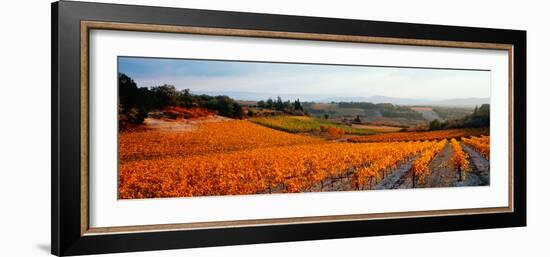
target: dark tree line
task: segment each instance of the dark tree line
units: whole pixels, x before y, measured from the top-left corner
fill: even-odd
[[[376,104],[368,102],[339,102],[338,105],[341,108],[356,108],[363,109],[367,111],[378,110],[383,117],[396,118],[419,119],[423,119],[422,114],[415,111],[406,106],[402,106],[396,105],[389,103],[380,103]]]
[[[445,129],[458,128],[465,128],[490,127],[490,104],[482,104],[479,108],[476,106],[472,114],[466,116],[460,119],[454,119],[448,120],[443,122],[437,119],[430,122],[429,126],[431,130]]]
[[[341,108],[356,108],[368,110],[375,110],[380,109],[383,105],[384,104],[380,104],[380,106],[376,104],[368,102],[338,102],[338,106]]]
[[[141,124],[147,116],[150,111],[157,109],[162,109],[169,106],[175,106],[191,108],[194,107],[201,107],[216,111],[219,115],[234,118],[239,118],[243,116],[243,111],[242,106],[227,96],[194,95],[190,93],[189,89],[178,90],[172,85],[163,85],[150,88],[144,87],[138,87],[134,80],[122,73],[118,74],[118,86],[119,90],[118,101],[119,121],[135,124]]]
[[[305,111],[299,99],[296,99],[293,103],[289,100],[283,102],[280,96],[277,96],[276,100],[274,100],[270,98],[266,100],[267,101],[262,100],[257,103],[257,107],[260,108],[276,110],[280,111],[293,112],[301,112]]]

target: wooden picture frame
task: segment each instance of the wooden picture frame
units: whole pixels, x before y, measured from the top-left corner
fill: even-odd
[[[383,22],[200,10],[60,1],[52,4],[52,240],[52,255],[72,255],[200,247],[384,235],[525,226],[526,222],[526,31]],[[477,49],[497,49],[508,51],[509,83],[509,172],[508,206],[502,207],[341,215],[249,220],[200,222],[175,224],[127,226],[98,228],[89,226],[89,112],[89,34],[91,30],[111,30],[265,38],[423,46]]]

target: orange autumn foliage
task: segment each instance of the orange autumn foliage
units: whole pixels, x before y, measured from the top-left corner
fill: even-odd
[[[388,171],[396,168],[401,163],[411,158],[419,153],[424,152],[430,149],[435,145],[439,143],[435,141],[426,141],[422,142],[404,142],[382,143],[370,143],[373,145],[382,145],[386,144],[391,147],[388,152],[381,152],[378,158],[373,159],[370,163],[356,170],[353,179],[353,183],[357,189],[363,189],[368,185],[381,179]]]
[[[352,172],[355,186],[363,188],[373,179],[379,179],[387,171],[433,145],[435,142],[401,142],[356,144],[327,142],[317,138],[291,134],[270,129],[245,121],[226,121],[202,124],[195,130],[176,133],[172,132],[147,131],[124,133],[120,134],[119,197],[123,199],[212,195],[236,195],[262,193],[268,193],[277,188],[287,192],[299,192],[306,191],[319,184],[325,179]]]
[[[467,128],[463,129],[457,129],[437,130],[433,131],[411,132],[404,132],[386,133],[350,138],[348,141],[357,143],[362,142],[381,142],[404,141],[431,140],[437,140],[455,138],[465,137],[470,136],[476,136],[485,135],[489,133],[487,128]]]
[[[285,192],[298,192],[307,190],[327,177],[336,176],[351,170],[356,172],[355,179],[359,185],[371,177],[380,177],[379,173],[386,169],[394,167],[399,161],[403,161],[431,144],[430,142],[412,142],[408,143],[377,143],[367,144],[333,143],[286,146],[253,149],[188,157],[171,157],[160,159],[135,161],[121,164],[119,174],[119,197],[124,198],[142,198],[210,195],[234,195],[262,193],[278,187],[283,187]]]
[[[204,108],[197,107],[191,108],[187,108],[176,106],[171,106],[164,108],[162,111],[164,115],[172,119],[191,119],[196,118],[203,117],[216,114],[212,111]]]
[[[413,180],[417,180],[421,184],[425,182],[425,178],[430,174],[429,165],[432,160],[446,145],[448,141],[444,139],[432,145],[425,151],[415,160],[411,163],[411,171],[413,174]]]
[[[453,158],[452,156],[453,165],[455,169],[459,170],[461,180],[465,179],[467,170],[469,166],[468,155],[465,153],[460,145],[460,143],[453,138],[450,142],[453,150]]]
[[[127,161],[171,157],[169,156],[186,157],[215,153],[229,152],[257,148],[306,144],[312,144],[323,143],[324,141],[316,138],[297,135],[282,132],[268,128],[243,120],[232,120],[230,121],[204,123],[191,131],[171,132],[150,130],[124,133],[119,133],[119,160],[123,163]]]
[[[479,137],[465,138],[460,139],[467,145],[473,148],[482,155],[488,160],[489,160],[490,156],[490,136],[483,136]]]
[[[345,134],[345,131],[339,128],[330,126],[321,126],[320,128],[322,132],[327,132],[329,136],[334,137],[339,137]]]

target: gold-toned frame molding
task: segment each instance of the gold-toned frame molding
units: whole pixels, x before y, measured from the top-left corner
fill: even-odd
[[[181,230],[260,226],[348,221],[359,221],[366,220],[439,216],[484,214],[514,212],[513,163],[513,92],[513,45],[488,43],[394,38],[342,35],[273,31],[233,29],[200,27],[143,24],[88,21],[80,21],[80,87],[81,91],[80,102],[81,113],[80,118],[81,131],[80,168],[81,182],[80,187],[81,217],[80,230],[82,236],[105,234],[130,233]],[[89,89],[89,34],[91,30],[112,30],[190,34],[247,37],[289,39],[342,42],[369,43],[381,44],[460,48],[504,50],[508,51],[509,82],[509,121],[509,168],[508,207],[499,207],[421,211],[343,215],[245,220],[184,223],[112,227],[89,227]]]

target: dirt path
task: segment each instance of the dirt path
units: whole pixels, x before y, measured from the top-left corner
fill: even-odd
[[[415,156],[415,157],[402,164],[396,169],[391,172],[388,176],[380,181],[373,189],[387,189],[408,188],[412,188],[412,181],[410,173],[410,170],[412,163],[419,156]]]
[[[232,119],[216,115],[194,119],[186,120],[169,120],[165,119],[145,118],[144,122],[144,126],[146,129],[150,129],[154,130],[172,132],[183,132],[195,130],[198,126],[198,125],[202,123],[215,122],[227,120],[231,120]]]
[[[429,167],[430,173],[426,178],[424,183],[419,183],[415,186],[419,188],[445,187],[449,187],[456,186],[456,182],[458,181],[458,172],[454,169],[452,161],[453,151],[451,145],[448,143],[434,158],[430,163]]]
[[[352,182],[353,172],[348,172],[344,174],[343,175],[336,178],[329,178],[324,180],[323,183],[323,189],[322,191],[350,191],[357,190],[353,187]],[[320,186],[316,189],[321,192],[320,188]]]
[[[424,184],[416,184],[414,188],[441,187],[455,186],[454,184],[458,177],[452,168],[451,163],[449,162],[452,155],[452,148],[448,143],[434,158],[430,164],[429,168],[431,172],[426,178]],[[401,177],[392,185],[388,187],[382,187],[379,189],[404,189],[413,188],[412,177],[412,172],[409,171],[412,163],[416,157],[399,167],[397,170],[404,169],[395,174]]]
[[[462,149],[468,154],[470,164],[469,171],[464,181],[457,183],[457,186],[485,186],[490,184],[490,162],[486,159],[480,154],[476,151],[461,142]]]

